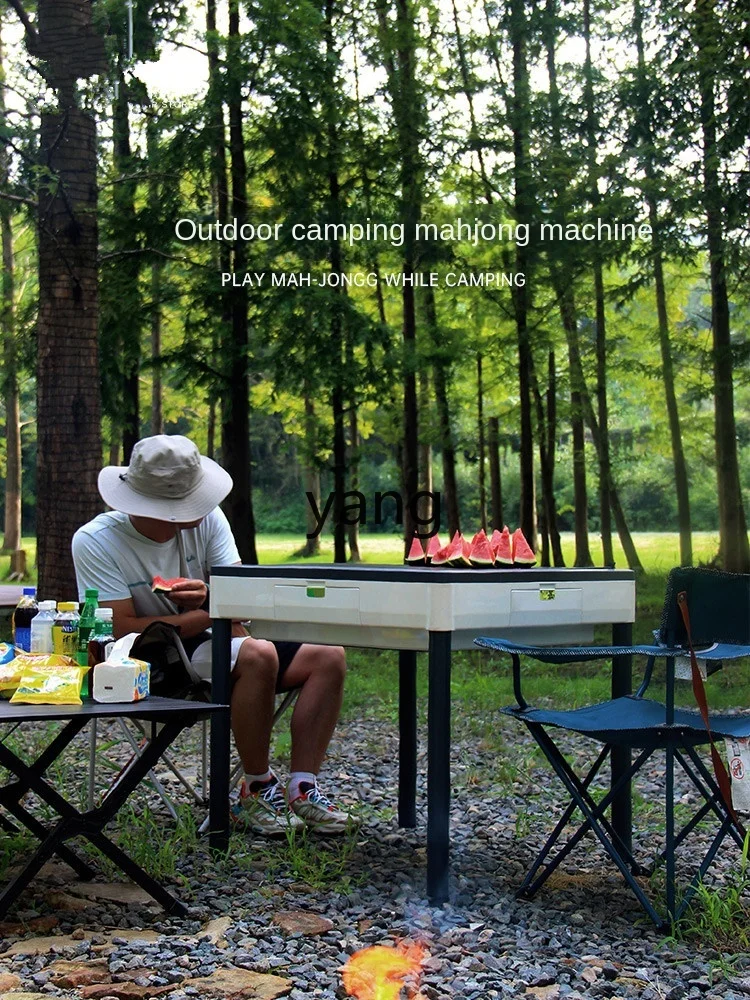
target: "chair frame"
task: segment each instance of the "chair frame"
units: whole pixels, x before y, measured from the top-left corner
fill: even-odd
[[[694,727],[685,718],[693,713],[680,712],[675,717],[674,688],[676,659],[690,652],[690,644],[677,646],[675,639],[686,640],[680,633],[675,599],[677,587],[685,585],[689,593],[691,580],[698,579],[703,587],[710,572],[709,583],[737,576],[704,570],[677,570],[670,573],[659,635],[660,646],[584,647],[577,649],[542,649],[494,639],[476,639],[476,644],[511,654],[515,705],[503,710],[525,724],[571,798],[517,891],[518,897],[531,898],[587,834],[593,832],[646,912],[659,929],[671,926],[683,916],[727,835],[742,849],[747,834],[695,747],[709,743],[712,737],[696,714]],[[666,659],[666,693],[663,724],[640,729],[643,738],[610,728],[611,740],[604,739],[605,727],[601,731],[577,729],[574,725],[534,719],[535,712],[524,699],[521,683],[521,655],[526,655],[549,662],[577,662],[625,654],[639,654],[648,657],[642,682],[632,699],[645,701],[657,658]],[[656,751],[665,751],[665,846],[656,859],[666,867],[666,918],[659,914],[635,877],[646,872],[604,814],[615,799]],[[719,826],[685,891],[677,901],[675,852],[704,818],[712,814]],[[548,732],[546,726],[571,730],[602,743],[602,747],[584,777],[579,777]],[[641,751],[598,803],[588,789],[612,752],[623,747]],[[704,800],[692,817],[676,830],[674,800],[675,765],[680,766]],[[750,645],[743,645],[742,625],[727,638],[729,643],[697,653],[696,657],[715,669],[721,660],[750,655]],[[563,844],[563,833],[577,809],[584,820]],[[699,627],[703,632],[712,626],[702,621]],[[746,588],[748,579],[744,576],[742,586]]]

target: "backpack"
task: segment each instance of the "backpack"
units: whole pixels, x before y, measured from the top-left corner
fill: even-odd
[[[198,701],[210,701],[210,684],[199,677],[192,665],[180,636],[180,627],[159,620],[148,625],[131,646],[130,656],[150,663],[150,694],[157,696]],[[203,635],[189,642],[193,649],[197,646],[196,640],[203,641],[209,636]]]

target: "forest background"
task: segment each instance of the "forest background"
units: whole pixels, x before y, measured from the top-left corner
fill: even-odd
[[[301,554],[316,551],[306,494],[333,496],[335,559],[359,558],[359,525],[343,523],[354,490],[372,504],[376,490],[440,490],[444,533],[519,524],[546,564],[562,565],[561,530],[575,532],[575,565],[612,564],[615,533],[631,566],[640,568],[634,530],[678,530],[682,564],[692,563],[692,531],[719,529],[719,565],[750,572],[745,506],[750,488],[749,284],[750,20],[740,0],[626,0],[537,0],[205,1],[179,4],[150,0],[3,0],[0,180],[3,264],[4,546],[22,566],[22,532],[37,533],[40,592],[73,593],[69,546],[73,530],[102,508],[95,477],[102,463],[124,464],[140,435],[185,432],[231,472],[236,485],[225,506],[245,562],[256,561],[256,529],[299,533]],[[363,272],[406,277],[403,287],[282,287],[221,284],[221,273],[301,273],[316,275]],[[179,219],[282,225],[280,240],[179,241],[174,228]],[[530,228],[530,241],[414,239],[416,224],[456,220]],[[581,225],[594,220],[651,225],[651,237],[642,240],[540,241],[539,224]],[[366,223],[404,224],[405,241],[290,240],[291,225]],[[176,50],[201,63],[192,95],[172,99],[152,81],[151,63]],[[507,287],[414,287],[413,275],[524,273],[526,284]],[[390,516],[362,530],[401,532]],[[406,506],[403,535],[410,539],[416,526]]]

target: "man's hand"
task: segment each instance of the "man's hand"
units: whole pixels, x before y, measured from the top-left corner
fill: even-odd
[[[200,579],[184,579],[174,585],[169,594],[169,599],[179,607],[188,610],[195,610],[201,608],[205,602],[208,594],[207,585]]]

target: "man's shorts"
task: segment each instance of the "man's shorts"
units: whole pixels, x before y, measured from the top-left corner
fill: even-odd
[[[278,655],[279,666],[276,689],[278,691],[285,690],[283,679],[285,673],[302,644],[296,642],[281,641],[273,643]],[[212,661],[212,643],[209,639],[198,646],[190,659],[198,674],[204,680],[211,681]],[[239,637],[231,639],[231,668],[234,669],[241,645],[247,637]]]

